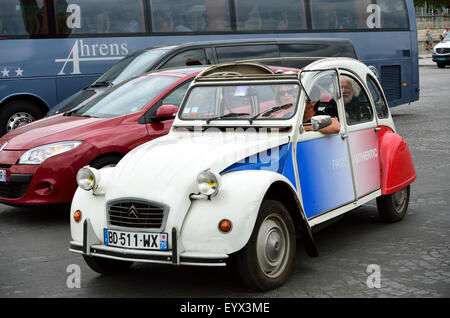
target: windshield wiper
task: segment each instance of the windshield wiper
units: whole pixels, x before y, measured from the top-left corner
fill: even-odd
[[[113,83],[109,81],[98,81],[100,82],[95,82],[91,85],[89,86],[92,87],[109,87],[113,86]]]
[[[252,121],[261,116],[264,117],[270,116],[273,113],[280,110],[294,106],[293,105],[292,103],[288,103],[280,106],[277,106],[273,107],[270,109],[257,114],[249,119],[251,125]]]
[[[217,120],[227,118],[239,117],[240,116],[249,115],[249,113],[228,113],[228,114],[211,118],[207,119],[206,122],[208,125],[209,123],[209,122],[213,120]]]

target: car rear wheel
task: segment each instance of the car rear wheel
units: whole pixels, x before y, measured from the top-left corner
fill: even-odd
[[[271,200],[263,200],[255,226],[250,239],[246,246],[236,255],[237,268],[241,278],[246,285],[254,290],[265,291],[278,287],[285,283],[289,276],[293,266],[296,248],[295,231],[293,221],[284,205],[279,202]]]
[[[0,115],[0,136],[3,135],[12,130],[18,128],[31,122],[42,118],[45,114],[38,106],[31,102],[26,100],[16,100],[8,103],[1,108]]]
[[[376,199],[378,211],[383,221],[388,222],[395,222],[399,221],[403,219],[406,213],[408,207],[410,194],[410,186],[406,187],[388,195],[382,195]]]
[[[133,263],[128,261],[122,261],[110,259],[97,257],[93,256],[83,255],[84,260],[91,269],[100,274],[105,275],[111,275],[119,273],[124,271],[128,269]]]

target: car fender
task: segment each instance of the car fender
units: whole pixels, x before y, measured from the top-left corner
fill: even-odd
[[[381,174],[380,172],[381,191],[384,196],[395,192],[409,185],[416,180],[417,176],[412,157],[408,146],[405,140],[399,135],[386,128],[380,135],[380,145],[379,149],[380,163]]]
[[[105,196],[106,188],[110,176],[114,168],[108,167],[100,170],[100,181],[94,194],[93,190],[88,191],[84,190],[79,187],[76,189],[72,202],[70,212],[71,232],[72,240],[83,244],[83,223],[88,220],[92,226],[95,240],[99,243],[103,242],[103,230],[107,225],[106,201]],[[74,214],[77,210],[81,212],[81,219],[78,223],[74,219]]]
[[[259,170],[246,170],[227,173],[222,175],[220,188],[217,196],[210,200],[200,199],[193,200],[181,229],[181,241],[186,252],[209,252],[230,254],[240,250],[247,244],[252,233],[261,204],[267,191],[274,182],[280,181],[289,185],[295,194],[295,189],[288,179],[282,175],[271,171]],[[230,220],[233,228],[225,234],[218,229],[219,222],[224,219]]]

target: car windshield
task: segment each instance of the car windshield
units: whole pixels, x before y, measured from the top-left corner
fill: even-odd
[[[114,65],[98,78],[95,82],[90,85],[91,87],[106,86],[110,86],[122,82],[122,81],[143,73],[149,70],[151,66],[155,61],[158,58],[165,53],[168,49],[154,49],[142,52],[137,52],[127,56]]]
[[[193,87],[188,94],[187,99],[180,111],[180,118],[187,120],[205,120],[208,122],[215,120],[240,119],[244,120],[287,119],[291,118],[295,114],[300,89],[297,84],[285,83],[287,84],[261,84],[253,85],[201,86]]]
[[[138,111],[144,107],[166,88],[180,78],[172,76],[154,75],[156,76],[141,76],[125,82],[114,87],[104,93],[81,108],[72,113],[71,116],[101,117],[104,118],[114,117],[129,114]]]

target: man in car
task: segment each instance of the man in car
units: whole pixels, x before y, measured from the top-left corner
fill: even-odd
[[[311,117],[318,115],[327,115],[331,117],[332,124],[328,126],[321,129],[318,131],[327,134],[335,134],[340,132],[341,125],[338,119],[337,107],[336,103],[333,99],[327,98],[328,102],[326,106],[323,109],[319,110],[319,103],[322,98],[321,88],[317,87],[313,87],[308,96],[306,102],[305,110],[303,118],[303,123],[307,124],[311,123]],[[305,131],[313,131],[312,126],[306,125],[304,127]]]
[[[368,101],[365,97],[361,92],[360,86],[350,77],[345,75],[340,75],[340,82],[344,103],[346,115],[347,120],[348,124],[357,123],[371,120],[372,115]]]
[[[317,131],[327,134],[335,134],[340,132],[340,128],[341,126],[339,122],[337,117],[334,117],[334,111],[330,111],[326,109],[323,111],[318,111],[317,106],[319,102],[318,100],[307,100],[304,114],[303,119],[304,124],[311,122],[311,118],[316,115],[329,115],[331,118],[332,124]],[[313,131],[312,126],[311,125],[304,126],[305,131]]]

